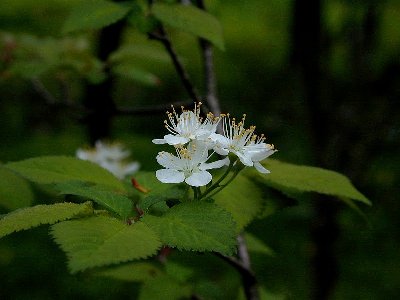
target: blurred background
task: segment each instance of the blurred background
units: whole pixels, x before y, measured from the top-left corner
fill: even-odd
[[[222,111],[239,117],[246,112],[248,122],[257,126],[257,132],[266,134],[267,142],[275,144],[279,151],[274,158],[293,163],[317,166],[344,173],[373,203],[373,207],[361,207],[368,220],[333,199],[322,197],[306,197],[304,201],[281,203],[275,213],[264,219],[255,221],[249,228],[277,253],[274,257],[252,256],[253,267],[261,282],[267,289],[288,299],[396,299],[400,294],[400,225],[399,221],[400,115],[400,1],[390,0],[324,0],[275,0],[221,1],[205,1],[207,9],[222,23],[226,51],[214,50],[219,99]],[[161,43],[149,39],[131,22],[119,22],[104,30],[65,32],[65,19],[80,0],[1,0],[0,7],[0,163],[43,155],[75,155],[76,149],[103,137],[124,142],[132,152],[132,158],[141,162],[143,171],[156,169],[155,156],[159,149],[150,140],[164,134],[162,123],[165,117],[163,112],[148,112],[145,108],[176,102],[191,103]],[[48,237],[46,228],[39,228],[10,236],[0,241],[0,298],[5,299],[108,299],[136,298],[137,285],[93,277],[84,274],[68,275],[64,255]],[[197,38],[168,27],[167,31],[193,82],[201,95],[205,95],[201,54]],[[48,195],[39,188],[35,188],[37,202],[46,203]],[[15,208],[2,206],[0,214]]]

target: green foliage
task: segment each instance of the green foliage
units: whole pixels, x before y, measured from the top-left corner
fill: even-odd
[[[30,206],[34,198],[34,196],[29,183],[24,179],[13,172],[1,166],[0,167],[0,206],[2,206],[9,210],[16,210],[14,209]]]
[[[187,202],[176,205],[167,211],[163,216],[159,217],[147,215],[142,220],[158,233],[163,243],[181,250],[208,251],[213,251],[220,252],[227,255],[232,255],[236,250],[235,229],[235,224],[230,214],[214,204],[202,202]]]
[[[95,275],[108,277],[120,280],[132,282],[143,282],[158,276],[161,274],[161,270],[154,265],[150,263],[146,262],[135,262],[133,263],[129,263],[114,267],[95,273]]]
[[[349,198],[370,205],[371,203],[368,199],[355,188],[347,177],[339,173],[332,171],[315,167],[305,166],[300,166],[271,159],[268,159],[263,165],[272,172],[266,175],[253,171],[248,172],[249,176],[260,182],[260,181],[267,185],[290,194],[292,192],[296,193],[303,192],[315,192],[333,196]]]
[[[67,254],[69,260],[68,265],[72,273],[95,267],[124,262],[137,259],[142,259],[154,255],[161,246],[158,236],[143,222],[137,222],[132,225],[128,225],[115,218],[104,216],[98,216],[85,219],[62,222],[52,226],[51,233],[55,240]]]
[[[224,40],[221,26],[218,20],[210,14],[193,6],[189,6],[178,4],[167,4],[157,3],[152,6],[152,11],[156,18],[157,18],[164,23],[181,30],[186,31],[211,42],[220,49],[224,50]]]
[[[61,156],[45,156],[41,157],[32,158],[17,162],[9,163],[5,166],[34,182],[42,184],[47,184],[74,181],[83,181],[108,186],[124,193],[125,188],[121,181],[108,171],[101,167],[91,162],[78,159],[73,157]]]
[[[246,177],[240,175],[235,178],[233,183],[229,185],[224,189],[213,197],[216,204],[231,213],[237,225],[237,231],[240,231],[254,219],[260,212],[263,206],[262,192],[259,187]]]
[[[112,70],[114,74],[137,82],[146,85],[152,86],[159,85],[160,83],[160,79],[155,75],[150,72],[131,64],[120,64],[116,66],[112,69]]]
[[[131,9],[131,7],[111,2],[112,1],[96,0],[92,0],[88,1],[83,1],[78,5],[74,6],[69,16],[66,20],[63,28],[63,32],[66,33],[79,30],[98,29],[105,27],[125,17]]]
[[[161,299],[176,300],[184,298],[190,298],[191,293],[191,289],[189,285],[179,283],[179,282],[167,275],[162,275],[150,280],[146,281],[142,287],[139,296],[139,300],[152,300]]]
[[[56,188],[60,191],[61,194],[67,194],[85,197],[93,200],[102,206],[118,214],[123,218],[127,218],[133,214],[133,204],[131,200],[127,197],[113,190],[106,186],[100,185],[88,185],[82,182],[67,182],[56,184]]]
[[[265,254],[270,256],[274,256],[275,254],[273,250],[262,241],[253,235],[249,233],[245,233],[244,236],[245,241],[247,245],[247,247],[250,253],[251,252]]]
[[[66,203],[60,203],[49,205],[39,205],[31,207],[19,209],[3,216],[0,220],[0,237],[19,231],[28,229],[39,226],[43,224],[53,224],[57,222],[62,221],[76,217],[81,216],[89,215],[93,213],[93,210],[91,202],[87,202],[82,204]]]

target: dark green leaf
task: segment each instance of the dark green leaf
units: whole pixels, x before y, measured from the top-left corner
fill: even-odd
[[[95,273],[95,275],[109,277],[120,280],[134,282],[143,282],[158,276],[161,275],[161,270],[152,264],[143,262],[133,262],[135,263],[122,264],[124,265],[114,267]]]

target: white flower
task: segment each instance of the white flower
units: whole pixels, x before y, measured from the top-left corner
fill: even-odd
[[[157,162],[165,168],[156,171],[156,176],[162,183],[180,183],[184,181],[188,184],[195,187],[207,185],[212,179],[212,175],[206,170],[210,169],[219,168],[229,163],[229,159],[227,158],[210,163],[205,163],[209,158],[207,147],[201,144],[196,143],[192,144],[189,144],[188,148],[178,147],[176,149],[177,156],[167,152],[160,152],[157,156]]]
[[[79,159],[86,160],[93,162],[97,164],[106,169],[112,173],[118,178],[123,179],[126,175],[131,174],[137,171],[140,166],[138,162],[125,163],[125,160],[129,157],[130,153],[129,151],[124,149],[121,145],[116,143],[112,144],[104,143],[100,141],[96,141],[94,149],[77,149],[76,155]]]
[[[230,153],[234,153],[245,166],[254,166],[260,173],[270,173],[259,162],[271,155],[276,151],[272,145],[264,143],[265,138],[262,134],[259,138],[254,134],[255,126],[251,126],[247,129],[244,128],[244,124],[246,115],[244,115],[241,121],[237,124],[235,119],[230,119],[228,114],[223,120],[223,135],[217,134],[213,137],[216,143],[214,149],[219,155],[226,155]]]
[[[165,135],[163,139],[153,139],[153,143],[158,144],[183,145],[192,140],[211,142],[210,136],[216,133],[215,132],[219,121],[219,117],[215,117],[212,113],[208,113],[205,120],[200,116],[201,101],[195,107],[193,111],[184,110],[182,106],[182,112],[179,116],[172,106],[172,112],[167,112],[169,123],[166,119],[164,122],[167,129],[171,134]]]

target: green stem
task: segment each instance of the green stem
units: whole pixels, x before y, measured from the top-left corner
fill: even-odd
[[[224,184],[219,186],[217,190],[210,194],[207,198],[210,198],[221,191],[222,190],[234,180],[240,172],[241,170],[242,169],[237,169],[239,170],[236,170],[231,178]]]

